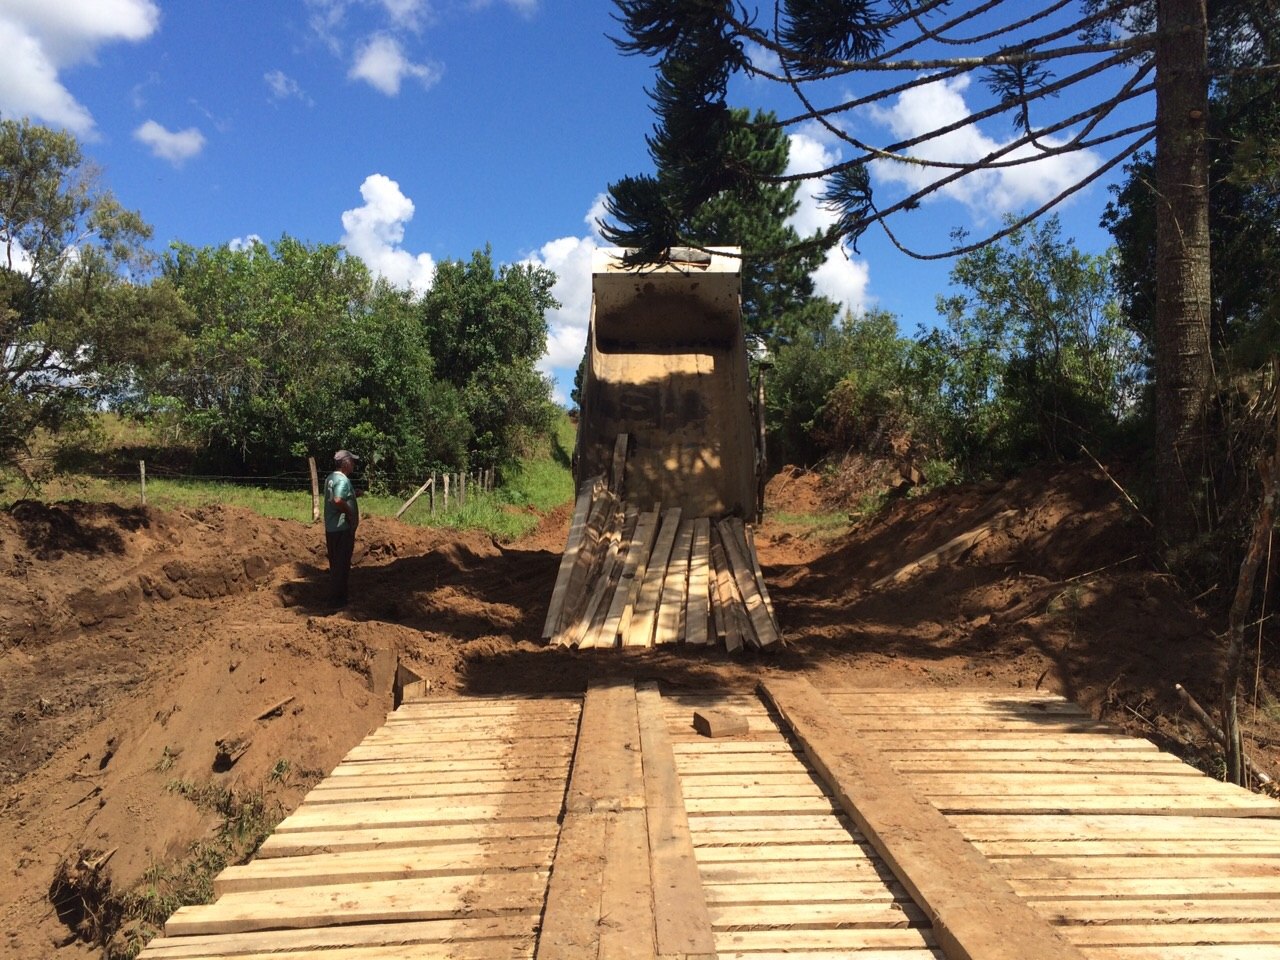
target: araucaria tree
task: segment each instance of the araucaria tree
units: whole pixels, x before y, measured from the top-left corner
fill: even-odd
[[[837,305],[816,295],[812,276],[836,238],[809,238],[806,244],[788,221],[798,210],[798,182],[776,182],[788,167],[789,143],[774,115],[734,109],[725,117],[725,162],[753,172],[749,190],[724,190],[693,208],[678,226],[678,234],[693,245],[738,247],[743,250],[742,297],[745,330],[773,348],[794,340],[802,331],[823,329],[836,317]],[[603,225],[604,238],[625,248],[637,245],[646,250],[651,240],[642,221],[634,231],[615,197],[625,197],[630,208],[660,203],[667,172],[660,167],[656,174],[628,177],[611,185],[607,211],[616,223]]]
[[[1215,7],[1215,23],[1231,36],[1211,37],[1204,0],[1056,0],[1033,6],[1008,0],[780,0],[764,12],[721,0],[615,0],[627,51],[658,59],[653,96],[659,123],[649,141],[660,189],[611,191],[611,212],[637,247],[650,254],[690,240],[686,229],[700,205],[726,192],[750,192],[757,184],[820,178],[838,219],[821,243],[837,239],[853,247],[866,230],[877,224],[904,250],[893,221],[937,193],[998,172],[1074,155],[1076,173],[1050,198],[988,236],[952,249],[906,252],[929,258],[968,253],[1023,226],[1154,143],[1157,160],[1158,288],[1155,322],[1158,489],[1161,523],[1170,541],[1186,540],[1196,532],[1206,445],[1206,411],[1211,389],[1209,247],[1205,145],[1211,38],[1217,70],[1268,70],[1274,58],[1268,35],[1276,17],[1272,0],[1226,0]],[[847,154],[829,167],[767,177],[737,161],[732,147],[735,118],[725,98],[729,79],[739,71],[783,85],[795,95],[796,113],[777,122],[784,128],[817,123]],[[991,92],[991,102],[954,121],[886,143],[874,143],[861,134],[860,115],[916,88],[975,77]],[[1014,135],[980,156],[953,156],[945,148],[953,135],[1000,115],[1012,120]],[[870,166],[877,163],[909,169],[912,188],[886,202],[874,195]]]

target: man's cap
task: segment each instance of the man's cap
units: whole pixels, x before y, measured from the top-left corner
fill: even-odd
[[[334,456],[334,462],[339,464],[347,460],[351,460],[355,461],[360,459],[356,455],[347,450],[343,449],[336,452]]]

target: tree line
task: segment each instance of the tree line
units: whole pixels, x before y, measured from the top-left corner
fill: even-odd
[[[299,457],[349,446],[378,464],[378,475],[401,487],[441,469],[510,469],[533,437],[546,433],[553,415],[549,381],[534,367],[547,346],[546,311],[555,307],[552,271],[529,265],[495,265],[489,248],[440,263],[429,291],[395,288],[337,245],[308,243],[286,235],[272,243],[196,247],[179,241],[158,255],[146,247],[152,232],[139,213],[126,210],[92,175],[73,136],[24,121],[0,120],[0,458],[13,463],[37,433],[76,426],[104,407],[171,424],[223,472],[263,475],[296,465]]]

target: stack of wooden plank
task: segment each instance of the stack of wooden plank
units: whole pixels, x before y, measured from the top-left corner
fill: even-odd
[[[552,643],[583,648],[644,647],[681,642],[699,646],[722,642],[731,653],[748,646],[764,648],[782,640],[760,567],[750,526],[735,518],[684,517],[679,507],[642,509],[628,502],[601,476],[582,483],[542,637]]]

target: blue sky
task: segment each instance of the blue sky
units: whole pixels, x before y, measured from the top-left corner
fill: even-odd
[[[601,242],[591,225],[609,181],[650,170],[644,139],[653,122],[644,88],[653,81],[650,64],[618,53],[606,35],[618,32],[606,0],[574,4],[545,0],[178,0],[0,0],[0,117],[24,117],[75,132],[106,186],[153,226],[158,249],[175,240],[201,245],[293,236],[312,242],[340,242],[394,282],[426,287],[440,259],[463,259],[489,243],[498,262],[537,261],[558,272],[561,308],[551,315],[551,346],[543,364],[564,397],[582,349],[589,306],[589,252]],[[946,290],[949,264],[911,261],[873,231],[854,255],[834,254],[818,275],[819,289],[853,309],[879,306],[898,314],[904,333],[935,320],[934,297]],[[908,235],[930,250],[944,248],[951,228],[989,226],[1005,210],[1032,205],[1072,170],[1059,161],[992,178],[929,203],[904,225]],[[935,84],[864,115],[860,123],[896,133],[921,128],[974,103],[981,92],[961,84]],[[1096,223],[1108,195],[1095,184],[1061,212],[1068,233],[1095,253],[1109,242]],[[802,165],[838,155],[839,147],[812,127],[793,130],[792,161]],[[742,80],[732,89],[735,103],[794,113],[794,104],[759,81]],[[1010,136],[1007,119],[953,138],[945,149],[971,153]],[[901,191],[911,174],[882,168],[873,175],[885,197]],[[812,230],[828,215],[807,198],[797,225]]]

